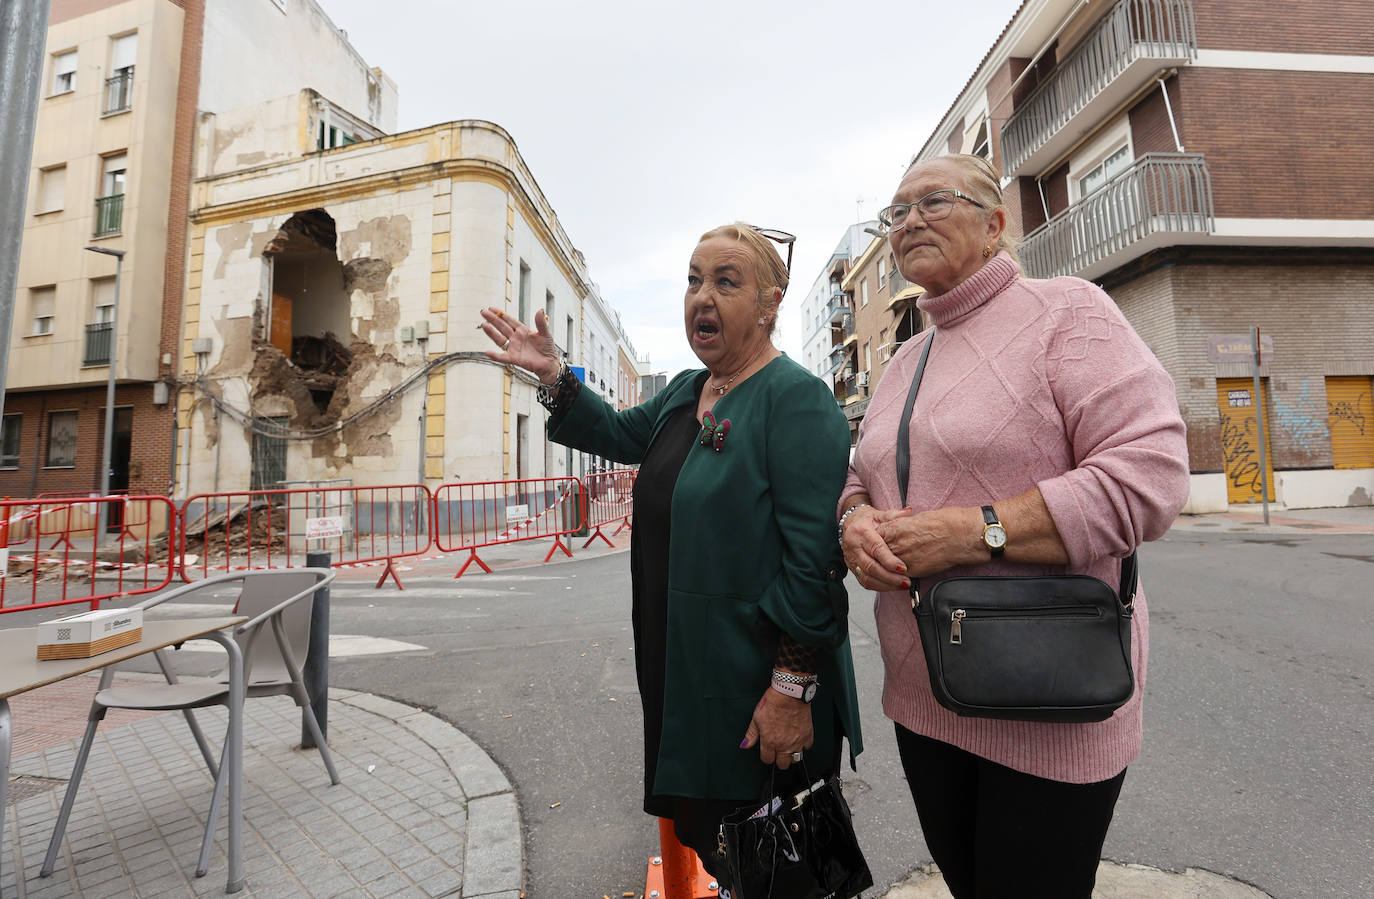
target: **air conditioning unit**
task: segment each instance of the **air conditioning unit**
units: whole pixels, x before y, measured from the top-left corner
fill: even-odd
[[[869,381],[869,372],[865,371],[857,372],[857,386],[867,386]]]

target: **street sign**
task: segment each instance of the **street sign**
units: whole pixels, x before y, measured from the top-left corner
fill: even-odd
[[[1252,334],[1224,334],[1220,335],[1208,335],[1208,359],[1212,364],[1227,363],[1252,363],[1254,354]],[[1274,351],[1273,336],[1261,334],[1260,347],[1264,357],[1269,358]]]

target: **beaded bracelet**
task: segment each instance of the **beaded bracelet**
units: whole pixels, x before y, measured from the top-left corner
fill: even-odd
[[[846,510],[841,516],[838,522],[838,539],[842,545],[845,525],[850,516],[860,508],[871,507],[868,503],[858,503]]]

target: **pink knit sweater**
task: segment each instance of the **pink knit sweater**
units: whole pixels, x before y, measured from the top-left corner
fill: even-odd
[[[1119,585],[1120,560],[1140,543],[1162,537],[1187,499],[1188,471],[1185,432],[1171,379],[1107,295],[1094,285],[1076,278],[1026,280],[1013,258],[1001,252],[970,278],[942,296],[925,296],[917,303],[937,324],[936,336],[912,417],[910,478],[907,501],[915,510],[988,504],[1039,487],[1070,556],[1068,567],[999,563],[950,569],[940,576],[1082,573]],[[909,597],[902,591],[877,594],[875,613],[886,672],[883,699],[885,714],[914,732],[938,739],[1019,771],[1063,782],[1086,783],[1112,778],[1138,756],[1141,743],[1141,703],[1148,650],[1148,616],[1143,589],[1136,596],[1132,646],[1137,683],[1134,697],[1105,722],[1082,724],[1049,724],[960,717],[938,705],[932,694]],[[841,503],[855,492],[866,492],[877,509],[901,508],[893,456],[898,424],[925,335],[904,344],[888,367],[868,409]],[[1142,586],[1150,573],[1142,564]],[[921,583],[927,590],[939,577]]]

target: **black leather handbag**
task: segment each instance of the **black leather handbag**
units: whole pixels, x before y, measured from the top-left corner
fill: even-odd
[[[1123,561],[1119,592],[1097,578],[1079,575],[1027,577],[963,577],[944,579],[923,595],[913,578],[911,595],[933,693],[939,704],[963,716],[1054,722],[1088,722],[1104,720],[1130,699],[1135,688],[1131,658],[1131,623],[1138,565],[1134,552]],[[934,335],[933,331],[925,346],[910,388],[898,434],[897,473],[904,506],[910,467],[909,424]]]
[[[832,775],[793,795],[776,796],[771,776],[765,797],[758,803],[741,808],[723,818],[719,831],[719,850],[731,877],[733,899],[850,899],[873,885],[872,876],[855,836],[849,807],[842,794],[838,777]]]

